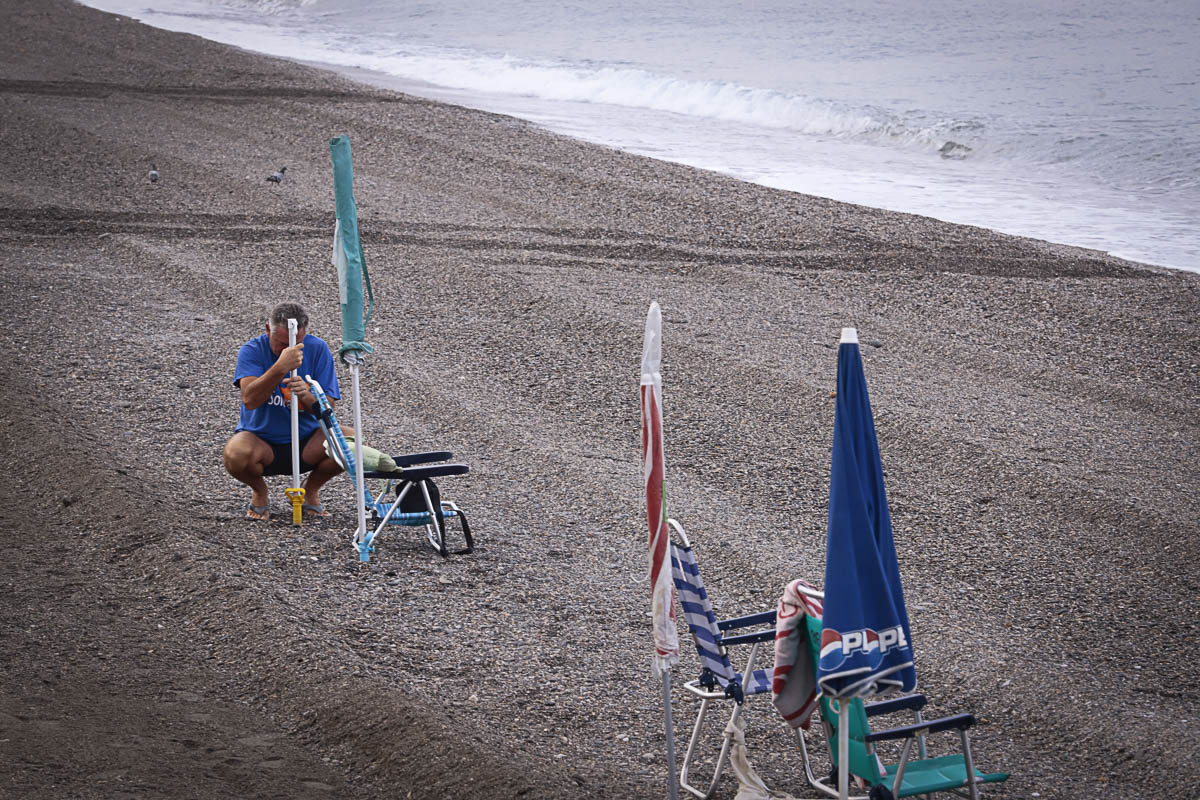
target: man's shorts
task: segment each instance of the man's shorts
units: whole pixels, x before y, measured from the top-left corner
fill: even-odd
[[[271,448],[274,454],[274,460],[264,468],[263,476],[284,475],[292,475],[292,454],[291,443],[278,444],[266,442]],[[316,465],[307,463],[301,456],[299,473],[306,473],[312,471]],[[300,448],[302,453],[310,437]],[[312,436],[323,436],[319,430]]]

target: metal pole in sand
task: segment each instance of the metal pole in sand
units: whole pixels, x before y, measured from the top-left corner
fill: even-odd
[[[357,490],[357,507],[358,527],[355,542],[362,543],[367,534],[366,515],[365,511],[366,495],[362,450],[362,443],[364,436],[362,424],[360,386],[359,379],[359,368],[362,360],[357,350],[349,353],[348,361],[352,382],[353,419],[354,431],[355,483]]]
[[[293,391],[290,395],[292,474],[293,478],[292,487],[284,491],[291,501],[292,509],[292,520],[294,526],[302,526],[305,489],[300,486],[300,450],[298,416],[299,409],[297,396]],[[295,347],[298,327],[296,319],[288,319],[289,347]],[[299,370],[295,369],[290,373],[290,377],[297,377]]]
[[[668,791],[670,800],[678,800],[678,788],[676,770],[675,739],[672,717],[670,678],[670,669],[663,669],[663,694],[665,714],[668,778]]]
[[[838,750],[838,795],[841,800],[846,800],[849,796],[849,772],[848,768],[849,754],[849,740],[848,727],[850,698],[839,698],[837,711],[838,719],[838,740],[837,744]]]

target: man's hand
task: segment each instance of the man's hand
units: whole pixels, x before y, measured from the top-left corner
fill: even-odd
[[[276,365],[283,369],[287,373],[299,369],[303,362],[303,341],[293,346],[289,346],[283,350],[276,361]]]
[[[288,379],[283,391],[286,400],[290,403],[290,397],[293,395],[298,398],[300,408],[304,410],[315,408],[316,402],[314,395],[312,395],[310,388],[304,379],[299,377],[293,377]]]

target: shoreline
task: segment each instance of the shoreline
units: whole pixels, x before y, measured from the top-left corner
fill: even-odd
[[[0,14],[19,46],[0,54],[0,265],[8,405],[0,453],[11,479],[3,487],[0,737],[0,795],[36,800],[67,797],[662,797],[664,784],[661,689],[651,681],[644,520],[639,491],[637,372],[646,306],[662,304],[664,410],[670,513],[686,526],[723,617],[770,607],[791,578],[822,582],[837,335],[845,325],[859,329],[922,686],[935,714],[976,713],[973,743],[980,768],[1013,773],[983,797],[1186,796],[1200,779],[1192,738],[1200,712],[1193,653],[1200,627],[1199,446],[1200,275],[1127,262],[1090,251],[771,189],[549,133],[520,120],[364,86],[339,75],[131,22],[62,0],[13,0]],[[354,558],[352,492],[341,478],[321,492],[332,518],[297,530],[287,524],[282,482],[272,483],[272,523],[246,522],[247,491],[224,473],[219,452],[238,415],[231,379],[237,346],[260,330],[263,310],[286,298],[307,306],[316,336],[338,342],[337,288],[329,258],[334,216],[327,141],[340,133],[352,138],[359,222],[377,302],[363,382],[367,443],[393,452],[450,449],[472,472],[438,485],[470,515],[477,553],[442,561],[414,531],[388,529],[369,565]],[[746,713],[751,760],[771,788],[804,793],[793,744],[768,702]],[[698,671],[685,631],[674,677],[678,737],[694,709],[677,687]],[[264,180],[288,165],[283,184]]]
[[[980,228],[998,235],[1041,241],[1057,247],[1070,248],[1093,253],[1100,257],[1114,259],[1147,268],[1200,274],[1200,267],[1186,267],[1148,261],[1084,245],[1074,244],[984,225],[953,221],[915,211],[888,208],[804,192],[800,190],[774,187],[719,170],[691,165],[684,162],[642,154],[613,145],[558,131],[535,121],[501,111],[494,111],[448,100],[457,90],[392,75],[382,71],[356,67],[347,67],[325,62],[289,59],[308,66],[334,73],[365,86],[418,96],[436,102],[445,103],[488,113],[500,114],[525,121],[555,135],[567,136],[593,146],[609,148],[634,155],[719,175],[764,188],[856,206],[878,212],[902,214],[933,219],[944,224]]]
[[[917,212],[858,203],[820,195],[808,194],[798,190],[773,187],[718,170],[688,165],[683,162],[635,153],[619,147],[556,131],[539,123],[500,111],[492,111],[447,100],[444,96],[453,94],[455,90],[391,75],[381,71],[299,59],[289,59],[308,66],[334,73],[365,86],[418,96],[431,100],[489,113],[496,113],[523,120],[552,134],[574,138],[589,145],[614,149],[623,152],[701,171],[708,172],[759,187],[855,206],[874,211],[930,218],[944,224],[984,229],[997,235],[1041,241],[1053,246],[1080,250],[1146,268],[1200,274],[1200,267],[1184,267],[1142,260],[1095,248],[1006,231],[994,227],[951,221]]]
[[[456,99],[456,95],[470,95],[464,90],[456,90],[367,68],[351,67],[292,56],[277,56],[246,49],[247,54],[269,58],[278,58],[335,74],[366,87],[391,91],[489,113],[494,113],[529,122],[554,135],[564,135],[586,143],[718,174],[758,186],[809,196],[804,189],[774,187],[717,169],[693,166],[687,162],[668,159],[652,154],[645,154],[614,144],[588,138],[576,133],[561,131],[503,108],[491,108],[486,104],[478,106]],[[1137,255],[1122,255],[1120,249],[1106,250],[1088,244],[1073,244],[1055,236],[996,227],[990,223],[947,219],[944,215],[899,208],[848,199],[839,199],[815,193],[811,195],[832,201],[856,205],[871,210],[927,217],[944,223],[984,228],[997,234],[1033,239],[1062,247],[1076,248],[1102,256],[1148,267],[1200,274],[1200,266],[1179,266]]]

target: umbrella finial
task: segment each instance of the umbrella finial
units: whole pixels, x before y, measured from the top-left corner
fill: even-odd
[[[856,328],[849,327],[845,328],[842,328],[840,344],[858,344],[858,337]]]

